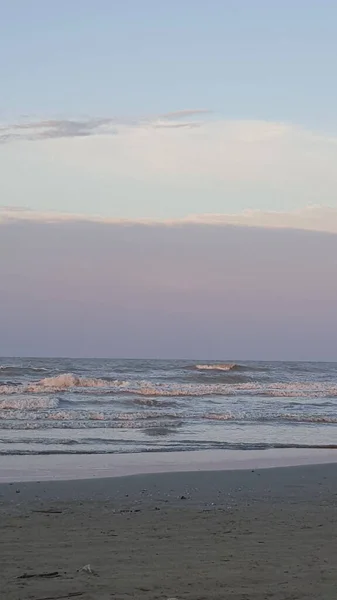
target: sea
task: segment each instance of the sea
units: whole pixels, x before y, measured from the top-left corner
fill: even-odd
[[[215,361],[197,360],[146,360],[2,358],[0,362],[0,455],[100,454],[185,451],[213,449],[249,450],[275,448],[337,448],[337,363],[297,362],[260,362],[221,360]]]

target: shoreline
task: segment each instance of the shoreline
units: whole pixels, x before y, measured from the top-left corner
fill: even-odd
[[[31,507],[38,507],[68,505],[76,510],[79,505],[107,505],[115,511],[139,508],[152,511],[160,506],[165,508],[210,507],[225,509],[242,504],[248,506],[256,501],[280,504],[290,502],[301,503],[316,500],[322,502],[323,486],[328,497],[333,487],[332,502],[337,494],[337,463],[328,463],[254,469],[157,472],[100,478],[14,482],[0,482],[0,507],[25,511]]]
[[[337,463],[337,449],[269,449],[248,451],[236,450],[205,450],[199,451],[122,454],[82,455],[42,455],[4,456],[0,457],[0,484],[19,482],[50,481],[70,481],[93,479],[103,479],[151,474],[182,473],[208,471],[237,471],[255,469],[267,469]]]

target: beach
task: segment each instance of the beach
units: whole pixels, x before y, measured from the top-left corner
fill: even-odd
[[[210,599],[262,600],[335,599],[337,575],[336,523],[337,483],[337,464],[305,465],[296,467],[159,473],[117,477],[46,481],[7,482],[0,484],[1,520],[1,599],[11,600],[79,598],[83,600],[97,600],[137,598],[149,599],[172,598],[197,600]]]

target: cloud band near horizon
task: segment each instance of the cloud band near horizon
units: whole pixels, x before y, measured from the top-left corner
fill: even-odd
[[[337,360],[336,347],[337,325],[337,236],[319,232],[266,228],[219,226],[193,223],[145,226],[140,224],[100,223],[89,221],[65,221],[51,222],[14,220],[0,224],[0,355],[82,356],[214,358],[229,357],[234,359]]]
[[[337,234],[337,208],[321,206],[308,206],[302,209],[289,212],[252,210],[248,210],[235,214],[197,214],[175,219],[152,219],[148,218],[128,219],[116,218],[91,214],[81,214],[52,211],[37,211],[24,207],[0,206],[0,225],[18,222],[49,223],[84,222],[102,224],[157,226],[202,225],[220,226],[251,227],[274,229],[294,229],[323,232]]]
[[[310,205],[328,206],[337,209],[337,138],[331,135],[309,131],[292,124],[259,120],[227,120],[200,110],[186,110],[155,117],[128,119],[53,119],[3,126],[1,131],[0,158],[2,170],[0,181],[0,196],[2,204],[13,207],[27,205],[41,212],[99,213],[105,217],[138,219],[173,220],[198,214],[225,215],[241,214],[246,211],[245,222],[249,222],[248,210],[253,208],[265,213],[298,211]]]

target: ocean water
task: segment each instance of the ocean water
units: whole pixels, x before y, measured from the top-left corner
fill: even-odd
[[[337,447],[337,363],[266,362],[153,360],[25,359],[1,358],[0,363],[0,455],[52,454],[91,454],[214,449],[315,448]]]

